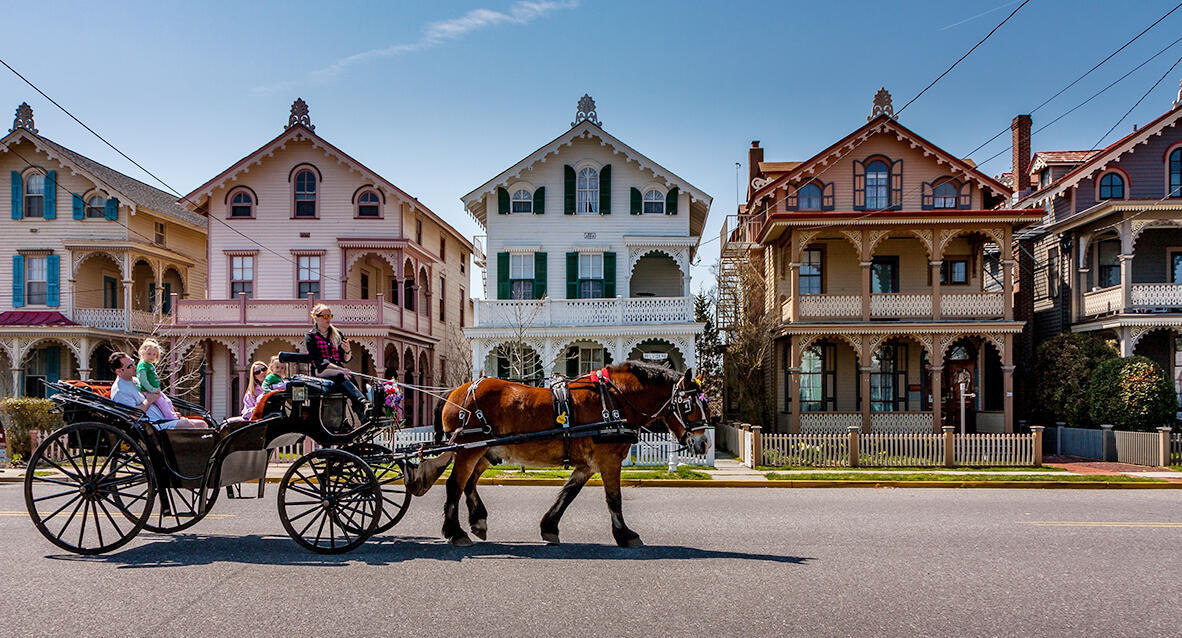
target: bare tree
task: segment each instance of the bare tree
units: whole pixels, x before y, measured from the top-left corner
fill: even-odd
[[[719,317],[719,323],[725,326],[723,366],[726,383],[726,410],[736,414],[744,421],[766,425],[770,423],[774,412],[772,400],[765,379],[773,364],[773,334],[778,321],[776,313],[767,311],[764,304],[765,282],[762,264],[757,254],[752,251],[731,262],[734,285],[719,286],[716,304],[720,311],[728,315]]]
[[[438,383],[445,386],[455,387],[471,380],[473,367],[473,355],[470,341],[457,330],[446,332],[436,347],[441,363],[446,362],[446,366],[440,365],[440,375]]]
[[[545,375],[544,363],[536,350],[528,345],[528,334],[537,321],[544,307],[544,300],[537,300],[531,303],[525,299],[509,305],[504,310],[509,313],[507,322],[513,334],[493,348],[491,354],[497,361],[506,361],[506,369],[502,371],[494,370],[485,370],[486,374],[490,372],[499,377],[503,371],[508,379],[531,383],[539,383]]]

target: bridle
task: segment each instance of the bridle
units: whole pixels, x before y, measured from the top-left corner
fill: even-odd
[[[671,412],[673,418],[679,423],[684,431],[677,441],[686,447],[691,435],[707,430],[709,426],[707,417],[708,412],[703,393],[698,389],[684,387],[684,379],[680,379],[676,385],[672,388],[670,397],[654,416],[655,418]],[[703,418],[697,419],[690,419],[696,410],[700,411]]]

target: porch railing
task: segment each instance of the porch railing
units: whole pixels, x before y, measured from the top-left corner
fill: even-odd
[[[933,313],[933,296],[929,294],[891,293],[879,293],[871,295],[870,304],[871,317],[931,317]]]
[[[1004,294],[1000,292],[942,292],[940,307],[942,315],[949,317],[994,318],[1004,316]],[[857,294],[817,294],[798,296],[798,316],[812,318],[860,318],[862,314],[862,296]],[[930,294],[902,293],[876,293],[871,296],[870,307],[872,317],[880,318],[891,317],[912,317],[921,318],[933,316],[934,296]],[[790,315],[791,298],[782,309],[783,319],[787,320]]]
[[[1130,305],[1137,307],[1182,307],[1182,284],[1176,283],[1154,283],[1150,284],[1132,284],[1130,291]]]
[[[346,299],[308,301],[295,299],[264,300],[243,298],[235,300],[180,300],[174,302],[173,323],[191,325],[237,323],[255,325],[277,325],[306,324],[310,323],[309,312],[314,303],[325,303],[333,308],[334,324],[347,325],[392,325],[418,331],[420,323],[425,326],[430,324],[429,318],[386,302],[382,298],[368,300]]]
[[[1119,286],[1113,286],[1103,289],[1087,292],[1083,296],[1083,309],[1085,315],[1097,315],[1121,311],[1124,305],[1123,300],[1123,289]]]
[[[476,304],[476,327],[526,327],[685,323],[693,321],[693,297],[641,297],[627,298],[612,298],[517,300],[478,300]]]
[[[134,310],[129,312],[125,309],[114,308],[73,308],[73,319],[76,323],[100,329],[120,331],[131,331],[145,333],[151,333],[159,321],[169,321],[168,317],[144,311]]]
[[[906,432],[929,433],[933,431],[933,416],[930,411],[924,412],[878,412],[870,414],[870,432]]]
[[[1004,292],[980,292],[952,293],[941,291],[941,315],[948,317],[1001,317],[1004,313]]]

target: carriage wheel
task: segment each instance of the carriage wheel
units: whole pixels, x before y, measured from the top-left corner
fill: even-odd
[[[196,524],[211,510],[219,495],[219,490],[215,488],[206,488],[206,500],[204,509],[200,508],[201,488],[165,488],[158,491],[156,509],[144,527],[151,532],[167,534],[179,532]]]
[[[282,479],[277,498],[280,519],[287,532],[299,544],[317,553],[342,553],[354,549],[372,535],[381,513],[382,505],[380,490],[376,477],[365,461],[353,454],[337,449],[320,449],[305,455],[292,464]]]
[[[58,430],[41,443],[31,455],[24,482],[26,506],[36,528],[51,542],[61,548],[79,554],[97,554],[117,549],[132,539],[145,525],[150,517],[155,494],[155,483],[148,457],[139,444],[124,432],[110,425],[94,422],[82,422]]]
[[[373,534],[380,534],[386,532],[399,522],[406,512],[412,496],[405,486],[405,467],[403,461],[392,460],[393,451],[383,446],[371,443],[362,443],[347,446],[342,449],[358,456],[370,466],[381,488],[382,510]]]

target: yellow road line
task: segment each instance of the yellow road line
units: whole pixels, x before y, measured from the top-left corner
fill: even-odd
[[[1178,527],[1182,527],[1182,522],[1135,522],[1131,521],[1127,522],[1115,521],[1019,521],[1019,523],[1036,526],[1057,527],[1167,527],[1171,528]]]

